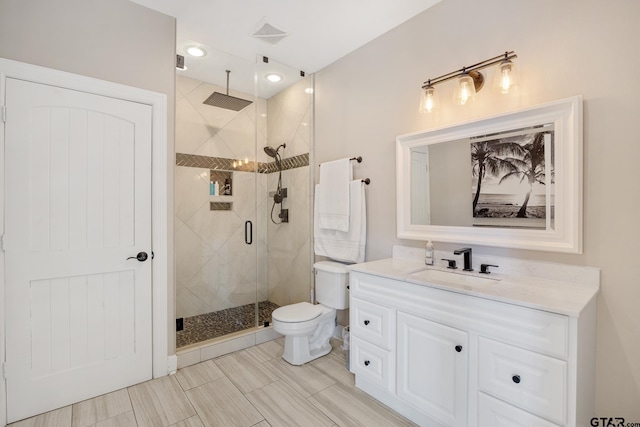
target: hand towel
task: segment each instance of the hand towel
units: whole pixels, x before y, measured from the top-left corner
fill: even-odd
[[[318,224],[321,229],[338,230],[345,232],[349,231],[350,200],[349,199],[349,187],[353,173],[351,163],[347,157],[343,159],[322,163],[320,167],[320,189],[315,191],[319,196],[317,201],[319,208]]]
[[[320,229],[318,222],[319,212],[318,208],[319,194],[319,185],[316,185],[314,211],[314,250],[315,254],[325,256],[337,261],[362,263],[365,258],[366,236],[366,206],[364,185],[361,180],[354,180],[350,182],[350,217],[349,232],[334,230]]]

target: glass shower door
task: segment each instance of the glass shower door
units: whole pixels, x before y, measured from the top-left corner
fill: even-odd
[[[256,216],[256,129],[257,103],[254,95],[255,67],[252,62],[210,49],[207,56],[218,68],[208,67],[205,81],[178,73],[176,89],[176,164],[175,177],[176,289],[176,308],[177,326],[176,345],[177,349],[256,329],[257,282],[257,250],[258,246]]]
[[[175,172],[176,296],[177,327],[176,343],[178,349],[244,334],[263,331],[269,333],[272,311],[280,306],[309,300],[312,286],[311,205],[311,174],[309,161],[312,150],[313,78],[295,69],[260,56],[255,63],[210,50],[208,57],[221,65],[213,74],[207,73],[205,82],[179,73],[176,88],[176,168]],[[230,82],[228,95],[241,100],[227,99],[226,77]],[[214,195],[209,194],[211,186],[218,189]],[[279,76],[281,81],[273,81],[273,75]]]

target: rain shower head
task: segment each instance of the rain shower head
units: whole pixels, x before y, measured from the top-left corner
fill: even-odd
[[[251,101],[229,95],[229,80],[230,70],[226,70],[227,76],[227,92],[228,93],[224,94],[217,92],[212,93],[203,103],[204,104],[212,106],[231,110],[236,111],[240,111],[249,105],[254,101]]]

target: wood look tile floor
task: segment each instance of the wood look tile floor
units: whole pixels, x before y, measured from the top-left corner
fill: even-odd
[[[334,349],[328,355],[301,366],[292,366],[281,359],[284,339],[279,339],[181,369],[175,375],[152,380],[8,425],[14,427],[205,427],[213,426],[228,427],[311,427],[316,426],[367,427],[416,426],[412,422],[355,388],[353,375],[346,370],[345,354],[338,341],[332,342]]]

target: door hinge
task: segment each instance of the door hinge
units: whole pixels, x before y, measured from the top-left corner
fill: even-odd
[[[3,253],[5,250],[5,234],[0,234],[0,249]]]
[[[2,364],[2,377],[5,379],[7,379],[7,364],[8,363],[4,362]]]
[[[2,121],[6,123],[6,115],[7,109],[6,105],[3,105],[2,108]]]

